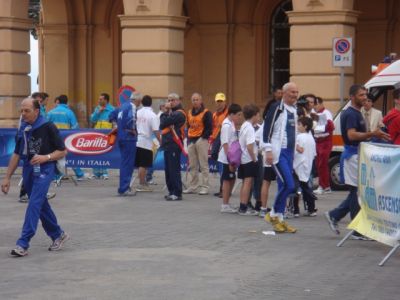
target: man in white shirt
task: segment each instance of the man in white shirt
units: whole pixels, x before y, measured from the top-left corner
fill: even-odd
[[[153,134],[155,135],[158,141],[160,141],[159,124],[159,119],[151,107],[152,103],[152,99],[149,95],[145,95],[142,100],[143,108],[137,111],[137,119],[136,124],[138,135],[136,158],[135,165],[138,169],[139,184],[136,189],[136,191],[141,192],[149,192],[153,190],[149,187],[146,182],[146,174],[147,168],[152,167],[153,161]]]
[[[274,230],[278,233],[295,233],[297,229],[287,224],[283,219],[286,206],[286,202],[289,195],[295,191],[295,185],[293,177],[293,162],[295,146],[297,117],[295,104],[298,97],[298,89],[296,83],[290,82],[283,85],[283,96],[282,101],[272,105],[265,118],[263,132],[263,143],[262,147],[265,152],[266,165],[272,165],[277,175],[278,189],[273,207],[270,213],[266,213],[265,220],[273,225]]]

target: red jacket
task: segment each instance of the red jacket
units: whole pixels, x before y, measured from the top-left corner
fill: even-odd
[[[395,108],[394,108],[383,118],[383,122],[388,130],[388,132],[390,135],[393,144],[400,145],[400,111]]]

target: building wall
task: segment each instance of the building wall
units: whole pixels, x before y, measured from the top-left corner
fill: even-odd
[[[270,23],[272,13],[281,0],[57,0],[42,0],[41,24],[39,28],[40,58],[40,89],[49,93],[52,99],[59,94],[67,94],[82,126],[88,126],[87,121],[101,92],[106,92],[115,97],[121,84],[131,84],[143,92],[160,98],[173,91],[183,94],[187,107],[192,92],[200,92],[204,97],[207,105],[212,107],[215,93],[226,92],[229,101],[243,104],[253,102],[262,107],[270,91]],[[346,89],[354,82],[365,82],[370,76],[370,65],[377,63],[390,52],[400,53],[400,2],[395,0],[292,0],[294,12],[288,12],[291,25],[291,79],[299,83],[300,93],[312,92],[326,99],[328,107],[334,111],[338,109],[339,83],[339,70],[331,67],[331,40],[337,36],[353,36],[355,41],[354,67],[346,69]],[[19,102],[29,91],[29,59],[27,53],[29,22],[27,18],[27,0],[3,0],[0,4],[0,51],[3,58],[0,64],[1,81],[0,86],[0,124],[7,126],[17,124]]]

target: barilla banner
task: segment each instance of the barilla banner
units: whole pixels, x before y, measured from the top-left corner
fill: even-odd
[[[361,143],[359,158],[359,177],[358,181],[359,195],[359,199],[361,210],[353,221],[349,224],[348,228],[355,230],[368,237],[390,246],[394,247],[398,242],[400,238],[400,190],[399,185],[400,163],[400,147],[396,146],[370,143]]]
[[[102,168],[119,169],[120,165],[120,155],[118,142],[112,146],[108,144],[107,134],[111,131],[109,130],[85,129],[79,129],[75,130],[60,130],[60,134],[63,139],[68,152],[66,159],[66,167],[96,168]],[[0,167],[7,167],[15,147],[15,141],[16,129],[7,128],[5,129],[0,129]],[[153,170],[164,170],[164,154],[162,150],[155,151]],[[218,167],[215,161],[209,160],[209,164],[210,172],[218,172]],[[187,171],[187,158],[181,155],[181,171]]]

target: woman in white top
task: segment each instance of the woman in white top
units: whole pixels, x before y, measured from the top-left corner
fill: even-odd
[[[243,180],[240,193],[240,202],[239,215],[258,215],[258,213],[252,209],[248,209],[248,204],[253,178],[257,176],[257,153],[258,151],[255,139],[255,133],[254,126],[259,120],[259,108],[253,104],[243,106],[243,113],[245,120],[240,129],[239,137],[239,141],[242,153],[241,156],[241,163],[238,172],[238,178]]]
[[[221,213],[237,213],[237,208],[232,207],[229,203],[231,193],[234,186],[236,177],[235,172],[236,172],[236,168],[230,164],[229,164],[227,156],[228,151],[229,147],[232,143],[238,139],[236,127],[241,125],[242,119],[242,110],[240,105],[236,104],[231,104],[228,109],[228,117],[224,119],[221,128],[221,148],[218,157],[218,161],[222,163],[223,167],[221,178],[223,183],[222,184],[222,193],[223,203],[221,206]]]

